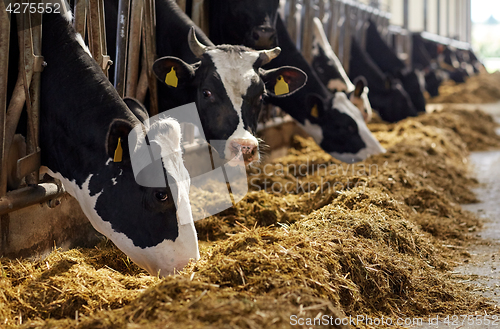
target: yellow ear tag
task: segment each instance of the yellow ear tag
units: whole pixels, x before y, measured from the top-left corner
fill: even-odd
[[[168,85],[176,88],[178,84],[178,80],[174,67],[172,67],[170,72],[166,75],[165,82]]]
[[[317,104],[315,104],[312,108],[311,112],[311,116],[315,118],[318,118],[319,116],[318,107],[317,109]]]
[[[284,79],[282,75],[280,75],[277,79],[277,81],[275,85],[275,89],[274,91],[275,95],[281,95],[289,93],[289,88],[288,84]]]
[[[121,145],[121,138],[118,138],[118,143],[114,154],[114,158],[113,161],[116,162],[121,162],[122,160],[122,153],[123,153]]]

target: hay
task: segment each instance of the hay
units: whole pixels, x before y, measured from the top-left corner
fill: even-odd
[[[492,74],[484,73],[468,78],[465,83],[457,84],[450,80],[443,83],[439,88],[439,95],[435,97],[428,99],[428,103],[460,103],[479,104],[496,102],[500,100],[500,72],[498,71]]]
[[[311,140],[297,137],[288,156],[252,169],[249,173],[250,193],[235,206],[196,224],[201,242],[201,260],[189,266],[179,275],[161,280],[147,275],[110,244],[104,243],[94,249],[55,251],[46,259],[38,261],[1,259],[0,324],[13,327],[22,322],[28,328],[290,328],[290,314],[305,318],[340,317],[363,315],[374,317],[423,317],[432,314],[467,314],[496,311],[487,301],[469,293],[467,286],[456,282],[449,270],[467,254],[454,251],[467,245],[471,233],[481,226],[480,221],[460,208],[459,202],[471,202],[476,199],[469,188],[477,183],[467,175],[467,145],[476,145],[472,137],[465,142],[459,137],[472,130],[481,142],[487,136],[493,140],[491,118],[485,115],[475,115],[476,122],[466,125],[470,118],[470,113],[455,111],[430,114],[391,125],[379,124],[370,126],[388,152],[361,163],[350,165],[338,162],[325,153]],[[278,190],[288,183],[289,191]]]

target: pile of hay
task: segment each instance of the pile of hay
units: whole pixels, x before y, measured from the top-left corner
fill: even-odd
[[[451,80],[444,82],[439,88],[439,95],[428,100],[429,103],[459,103],[480,104],[496,102],[500,100],[500,72],[498,71],[492,74],[484,73],[468,78],[465,83],[457,84]]]
[[[252,168],[249,174],[250,191],[244,200],[233,207],[197,223],[201,247],[201,260],[189,266],[179,275],[161,280],[147,275],[110,244],[104,243],[94,249],[55,251],[46,259],[37,261],[1,259],[0,298],[0,323],[7,327],[21,323],[30,328],[290,328],[294,319],[291,314],[303,318],[317,318],[329,323],[327,327],[336,328],[334,319],[359,316],[400,318],[419,317],[425,319],[432,314],[473,314],[477,312],[495,312],[496,308],[486,300],[469,293],[469,287],[453,280],[452,266],[469,256],[463,249],[471,238],[469,234],[481,226],[479,220],[461,209],[458,203],[476,200],[469,188],[476,182],[467,175],[467,145],[473,145],[475,141],[460,138],[470,130],[482,139],[485,135],[499,143],[492,134],[491,118],[485,115],[477,116],[474,124],[467,124],[470,113],[456,111],[431,114],[390,125],[378,124],[371,127],[388,152],[350,166],[337,161],[324,152],[310,139],[297,138],[288,155],[271,163]],[[359,322],[360,327],[381,327]]]

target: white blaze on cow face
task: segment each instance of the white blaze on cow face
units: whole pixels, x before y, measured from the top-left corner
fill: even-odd
[[[258,150],[258,142],[251,132],[245,129],[242,113],[244,97],[251,86],[260,82],[260,78],[254,67],[255,63],[259,58],[259,52],[229,52],[218,49],[206,51],[213,62],[220,77],[226,92],[238,117],[238,124],[236,129],[228,139],[225,146],[224,155],[226,159],[232,159],[242,153],[247,165],[254,161],[258,161],[260,157]]]
[[[336,92],[333,103],[336,109],[350,116],[356,123],[358,128],[358,132],[366,146],[356,153],[339,153],[333,152],[329,154],[343,162],[350,162],[361,161],[372,155],[381,153],[385,153],[385,149],[380,144],[368,128],[361,112],[348,100],[346,95],[341,92]]]

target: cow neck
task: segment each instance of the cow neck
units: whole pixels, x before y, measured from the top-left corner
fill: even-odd
[[[114,119],[121,119],[129,121],[132,125],[140,124],[120,98],[98,65],[84,50],[76,40],[74,30],[65,18],[58,14],[45,14],[43,18],[43,34],[42,53],[48,65],[42,74],[41,89],[41,114],[40,145],[42,149],[42,163],[55,172],[59,172],[65,177],[81,185],[89,174],[99,171],[105,164],[109,158],[106,150],[106,144],[108,128]],[[77,172],[83,176],[77,177],[72,174]]]
[[[349,64],[350,68],[349,73],[351,80],[353,80],[359,76],[364,76],[366,79],[371,92],[385,92],[385,83],[384,76],[383,72],[379,69],[372,59],[362,50],[358,42],[353,38],[351,45],[351,56]]]
[[[309,110],[306,105],[306,95],[311,94],[316,94],[325,100],[330,100],[333,96],[320,81],[318,77],[311,67],[297,49],[290,37],[280,16],[278,14],[276,27],[277,31],[279,48],[281,48],[281,54],[263,68],[268,69],[277,68],[281,66],[293,66],[298,68],[305,72],[308,78],[306,84],[297,92],[284,98],[275,98],[268,102],[281,108],[297,120],[303,124],[306,118],[312,121],[316,120],[309,115]]]
[[[198,40],[205,45],[210,46],[214,45],[208,38],[195,24],[179,7],[174,0],[156,0],[156,26],[157,52],[158,58],[166,56],[174,56],[180,58],[190,64],[199,61],[190,50],[188,42],[188,35],[191,27],[195,27]]]

